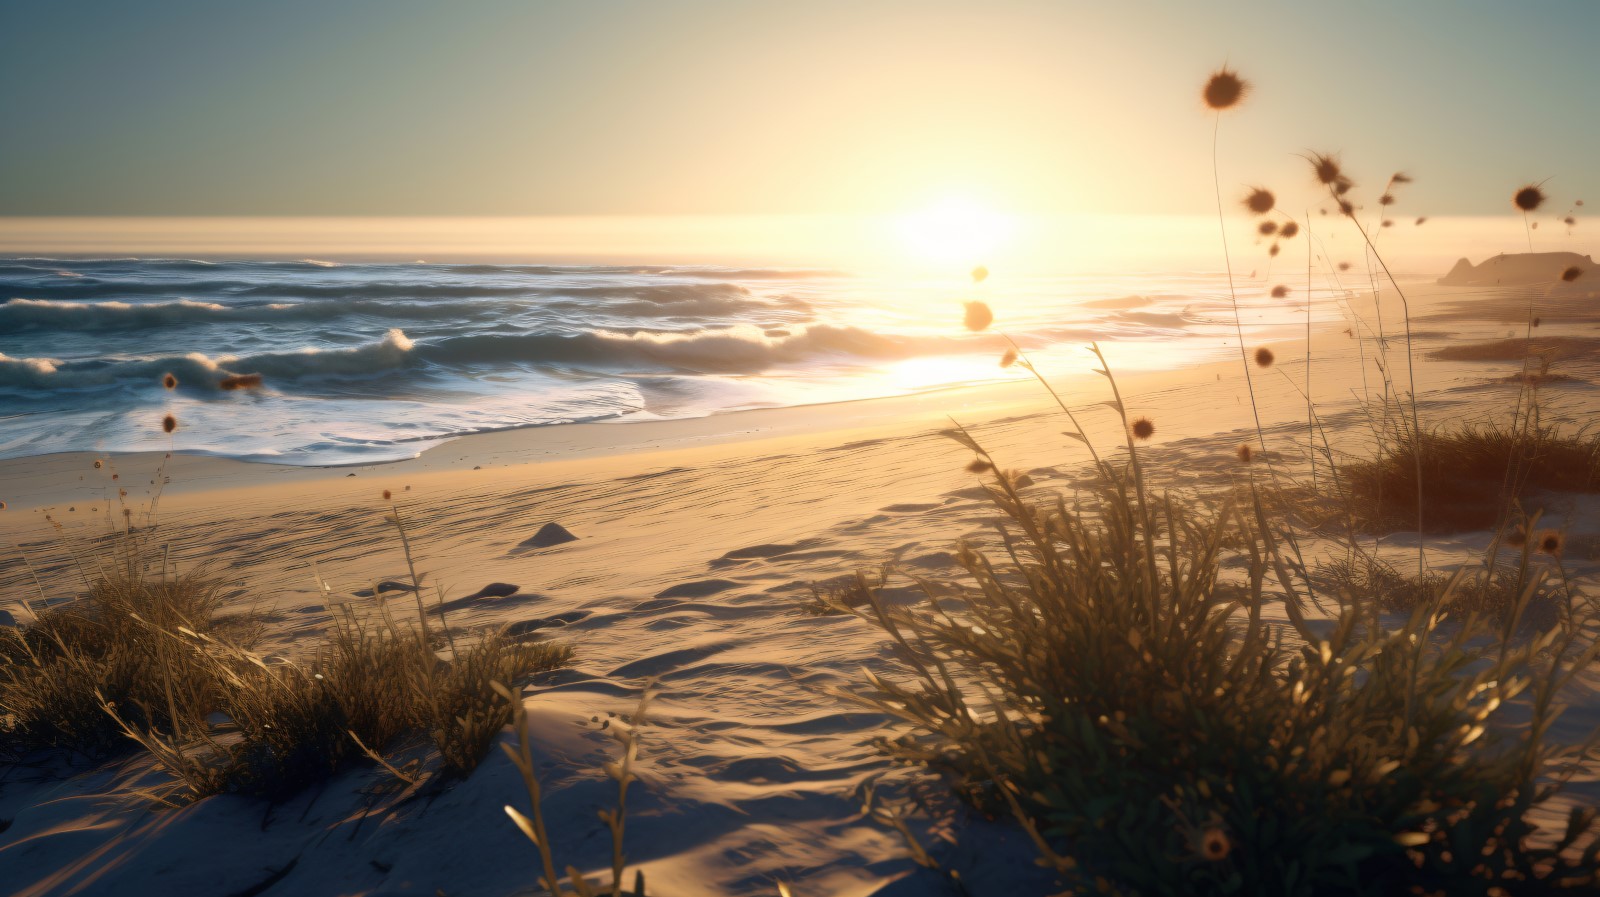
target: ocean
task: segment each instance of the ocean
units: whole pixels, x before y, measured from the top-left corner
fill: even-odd
[[[410,457],[450,436],[585,421],[630,422],[893,395],[1027,376],[997,364],[1010,336],[1046,371],[1088,368],[1087,343],[1098,339],[1120,369],[1170,367],[1238,353],[1227,280],[1221,271],[990,278],[981,284],[961,275],[922,279],[806,269],[605,265],[572,266],[122,258],[0,258],[0,458],[77,451],[108,452],[178,450],[294,465],[362,464]],[[1236,285],[1247,342],[1295,337],[1304,328],[1304,274],[1289,298],[1273,299],[1267,279],[1241,278]],[[994,329],[974,334],[962,328],[963,301],[987,301],[996,311]],[[1342,291],[1319,288],[1312,305],[1318,321],[1341,316]],[[259,373],[260,387],[224,390],[227,376]],[[180,433],[169,437],[160,424],[168,412],[180,420]]]

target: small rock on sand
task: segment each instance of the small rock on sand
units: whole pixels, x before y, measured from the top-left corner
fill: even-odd
[[[541,527],[533,536],[520,543],[517,547],[518,551],[547,547],[577,540],[576,536],[556,522],[550,522]]]
[[[10,611],[0,610],[0,628],[18,628],[18,623],[15,617]]]

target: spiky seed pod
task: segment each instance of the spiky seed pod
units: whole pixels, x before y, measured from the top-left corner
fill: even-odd
[[[1275,240],[1269,249],[1269,256],[1274,257],[1280,252],[1280,246]]]
[[[1340,212],[1348,217],[1353,217],[1355,209],[1352,203],[1346,200],[1340,200],[1339,205]]]
[[[1249,83],[1240,78],[1236,73],[1224,66],[1211,75],[1203,90],[1202,96],[1205,103],[1211,109],[1220,111],[1237,105],[1247,94],[1250,88]]]
[[[1421,216],[1423,217],[1418,217],[1415,221],[1415,226],[1419,226],[1423,224],[1428,220],[1426,216]]]
[[[988,269],[984,265],[980,265],[971,270],[971,277],[975,283],[981,283],[988,277],[989,273]]]
[[[1333,192],[1337,195],[1342,196],[1348,193],[1354,186],[1353,181],[1343,176],[1342,176],[1333,184]]]
[[[1241,443],[1236,449],[1236,455],[1241,462],[1247,464],[1251,462],[1253,457],[1253,448],[1247,443]]]
[[[1309,160],[1315,177],[1320,183],[1331,187],[1338,183],[1343,177],[1339,161],[1334,154],[1313,153]]]
[[[1240,202],[1252,213],[1258,215],[1263,215],[1271,212],[1275,206],[1275,196],[1268,190],[1261,187],[1253,187]]]
[[[1259,347],[1254,354],[1254,358],[1257,365],[1263,368],[1268,368],[1275,362],[1275,354],[1268,347]]]
[[[1351,265],[1349,262],[1340,262],[1337,267],[1340,272],[1347,271],[1350,269]]]
[[[1231,851],[1231,843],[1219,825],[1208,826],[1200,833],[1197,846],[1198,852],[1203,859],[1212,862],[1219,862],[1227,857]]]
[[[1562,273],[1561,279],[1566,282],[1572,282],[1582,275],[1582,270],[1575,266],[1567,267]]]
[[[175,375],[169,372],[164,375],[162,381],[165,388],[169,390],[173,390],[177,387],[179,382]]]
[[[1562,219],[1565,224],[1570,227],[1575,226],[1576,222],[1575,217],[1569,215]]]
[[[1396,172],[1390,179],[1391,184],[1400,184],[1400,185],[1412,183],[1414,179],[1405,172]]]
[[[1295,221],[1288,221],[1279,230],[1279,236],[1284,239],[1290,239],[1298,235],[1299,227]]]
[[[1380,205],[1387,206],[1394,204],[1395,200],[1392,194],[1386,193],[1380,196],[1378,201]]]
[[[1131,434],[1137,439],[1143,441],[1151,438],[1155,430],[1153,422],[1149,419],[1145,417],[1140,417],[1133,422],[1130,427]]]
[[[1003,355],[1000,361],[1000,367],[1007,368],[1013,365],[1018,360],[1018,352],[1014,349],[1008,349]]]
[[[1381,226],[1387,228],[1392,227],[1394,223],[1392,219],[1385,219],[1381,222]]]
[[[1529,185],[1517,190],[1513,197],[1513,203],[1515,207],[1524,212],[1530,212],[1536,210],[1547,198],[1538,185]]]
[[[1560,531],[1550,530],[1541,534],[1539,539],[1537,548],[1538,552],[1554,557],[1559,557],[1564,547],[1564,539]]]
[[[1290,291],[1290,288],[1285,285],[1278,285],[1272,288],[1271,295],[1274,298],[1286,298]]]
[[[1258,233],[1264,236],[1269,236],[1275,234],[1277,230],[1277,224],[1271,220],[1261,222],[1258,226]]]
[[[392,494],[390,490],[384,489],[382,495],[383,499],[387,501],[391,500]]]
[[[993,469],[992,465],[981,458],[976,458],[966,466],[966,470],[971,473],[980,474],[987,472]]]
[[[170,413],[164,416],[162,424],[163,431],[168,434],[174,433],[178,425],[176,417]]]
[[[988,328],[993,321],[993,314],[989,307],[981,301],[965,302],[964,326],[968,329],[975,332],[979,332]]]

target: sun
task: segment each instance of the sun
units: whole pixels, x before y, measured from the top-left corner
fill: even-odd
[[[967,266],[989,261],[1012,237],[1016,227],[1015,218],[969,197],[950,196],[902,216],[895,223],[902,249],[921,260]]]

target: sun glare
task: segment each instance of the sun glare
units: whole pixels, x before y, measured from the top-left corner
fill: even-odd
[[[959,265],[976,264],[990,259],[1009,242],[1016,230],[1015,218],[969,198],[949,197],[903,216],[897,221],[898,236],[903,247],[909,254],[926,261],[952,262]]]

